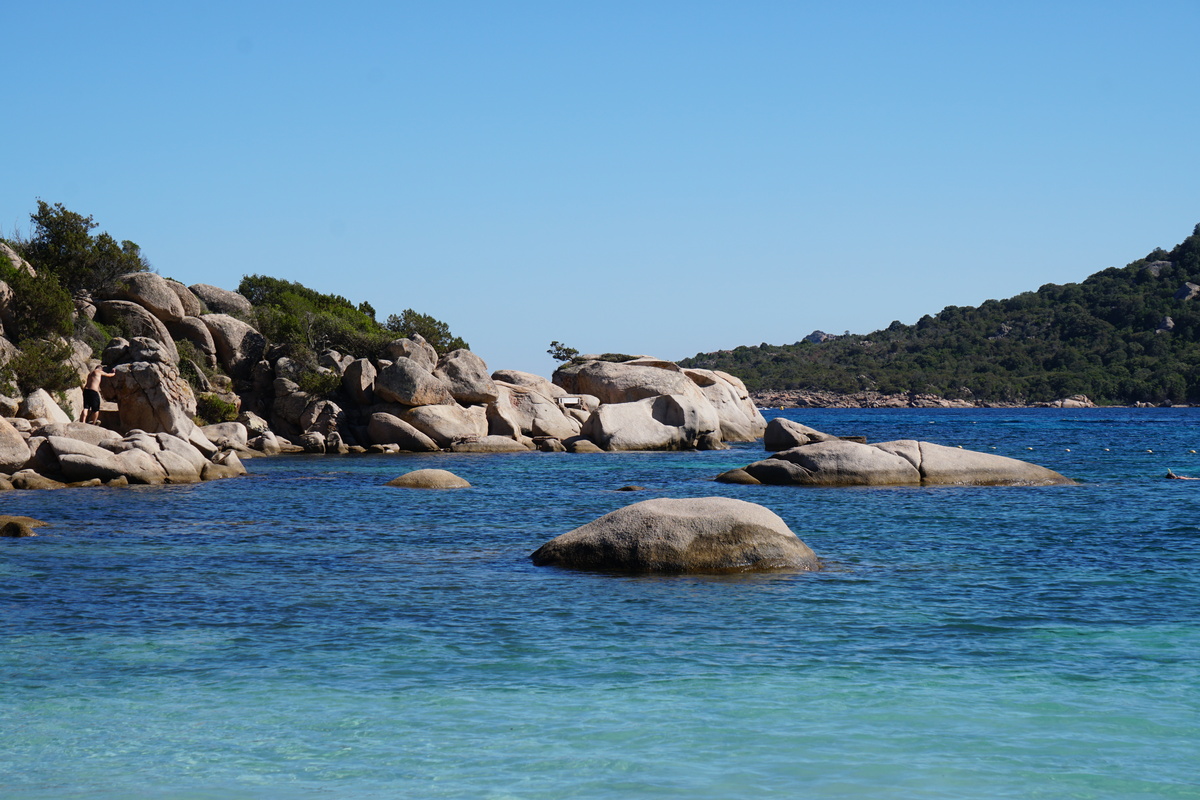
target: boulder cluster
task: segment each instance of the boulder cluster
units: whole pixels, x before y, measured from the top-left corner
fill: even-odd
[[[311,397],[291,378],[295,366],[286,355],[259,360],[252,370],[255,393],[241,398],[278,438],[311,452],[387,451],[392,452],[524,452],[532,450],[575,453],[626,450],[716,449],[728,441],[752,441],[765,430],[765,423],[741,382],[732,376],[701,370],[683,370],[671,362],[640,358],[616,362],[585,356],[559,369],[552,380],[518,370],[489,371],[483,359],[462,348],[440,355],[419,335],[391,341],[381,359],[360,358],[330,350],[320,353],[320,368],[341,377],[340,401]]]
[[[102,436],[72,422],[82,409],[82,389],[71,389],[54,398],[41,389],[23,397],[0,397],[8,457],[0,468],[14,486],[33,485],[29,473],[62,483],[124,479],[140,483],[176,482],[224,475],[246,457],[292,452],[494,452],[718,449],[727,441],[753,441],[767,426],[740,379],[719,371],[689,369],[651,357],[581,356],[562,366],[551,380],[516,370],[489,371],[482,358],[464,348],[441,354],[419,335],[394,340],[373,358],[327,349],[318,354],[316,372],[337,390],[316,395],[303,389],[303,376],[312,371],[289,345],[272,345],[254,326],[254,309],[243,295],[201,283],[189,287],[147,271],[121,276],[107,296],[76,296],[77,316],[120,328],[128,336],[110,340],[98,361],[112,374],[103,380]],[[214,398],[237,414],[237,422],[197,427],[197,393]],[[72,364],[82,381],[96,362],[86,341],[72,341]],[[179,441],[191,447],[186,471],[174,457]],[[0,362],[12,357],[16,347],[0,335]],[[153,455],[156,468],[132,451]],[[0,285],[0,322],[4,309],[4,286]]]

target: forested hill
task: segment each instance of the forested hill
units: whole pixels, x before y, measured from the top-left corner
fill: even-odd
[[[864,335],[848,335],[778,346],[764,344],[702,354],[679,362],[682,366],[721,369],[742,378],[751,390],[788,389],[841,392],[927,393],[979,402],[1033,403],[1086,393],[1095,403],[1200,403],[1200,228],[1198,224],[1190,236],[1169,252],[1159,249],[1123,268],[1108,268],[1079,283],[1046,286],[1005,300],[988,300],[978,307],[950,306],[909,326],[895,321],[887,329]]]

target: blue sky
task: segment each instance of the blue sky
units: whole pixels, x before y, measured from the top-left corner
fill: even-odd
[[[95,217],[100,229],[137,242],[161,275],[234,289],[246,273],[281,277],[374,305],[381,318],[411,307],[444,320],[494,367],[551,372],[546,349],[552,338],[582,350],[645,353],[673,359],[741,344],[792,343],[815,329],[864,333],[942,309],[1071,281],[1177,243],[1200,221],[1200,59],[1194,54],[1200,3],[653,2],[101,3],[7,3],[0,63],[6,79],[0,231],[26,230],[38,197]]]

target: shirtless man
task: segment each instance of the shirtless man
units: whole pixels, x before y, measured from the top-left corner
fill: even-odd
[[[102,365],[97,365],[87,376],[83,390],[83,407],[79,421],[98,425],[101,402],[100,390],[102,378],[107,377],[115,377],[116,372],[105,372]]]

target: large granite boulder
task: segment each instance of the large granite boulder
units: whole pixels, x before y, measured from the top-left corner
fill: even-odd
[[[19,321],[17,317],[14,301],[15,295],[12,289],[7,282],[0,281],[0,336],[8,336],[15,337],[19,331]]]
[[[832,438],[798,446],[776,453],[771,458],[745,466],[744,471],[761,483],[775,485],[834,486],[927,485],[1054,485],[1075,483],[1059,473],[1041,466],[1002,456],[912,440],[868,444]]]
[[[498,396],[497,386],[488,373],[486,365],[482,358],[466,349],[459,349],[443,355],[438,361],[433,373],[437,377],[446,385],[455,400],[463,404],[485,404],[495,402]]]
[[[208,329],[216,349],[217,359],[227,374],[235,378],[249,378],[254,365],[262,358],[265,348],[265,338],[249,324],[228,314],[206,314],[200,318]]]
[[[898,455],[869,445],[846,441],[826,441],[793,448],[775,454],[773,459],[789,462],[799,467],[805,474],[799,485],[822,486],[917,485],[922,482],[920,473],[909,461]],[[748,467],[747,472],[762,481],[756,471]]]
[[[494,371],[491,376],[492,380],[533,390],[550,399],[564,396],[568,394],[566,390],[547,379],[536,374],[515,370],[506,369]]]
[[[36,276],[36,272],[30,263],[24,259],[6,242],[0,240],[0,260],[6,260],[10,262],[13,267],[32,276]]]
[[[917,466],[924,484],[937,485],[1062,485],[1075,483],[1057,472],[1035,464],[1003,456],[941,445],[922,441],[910,442],[877,443],[877,448],[899,452],[903,449],[908,458],[913,458],[914,448],[919,456]]]
[[[342,387],[355,405],[368,406],[374,402],[374,384],[378,373],[372,362],[367,359],[358,359],[350,362],[342,374]]]
[[[244,318],[248,318],[253,313],[253,308],[249,300],[239,293],[204,284],[196,284],[189,287],[196,297],[204,303],[208,310],[216,313]]]
[[[802,424],[780,417],[776,417],[767,423],[764,434],[764,449],[772,452],[776,452],[812,443],[837,440],[838,437],[818,431]]]
[[[185,316],[180,320],[166,324],[168,331],[175,339],[190,342],[201,356],[207,367],[211,368],[217,365],[217,349],[213,336],[205,322],[199,316]]]
[[[44,451],[49,451],[53,459],[52,472],[69,481],[78,482],[93,480],[105,482],[120,481],[142,484],[180,484],[244,474],[244,469],[234,453],[227,451],[215,452],[209,457],[192,442],[166,432],[151,434],[141,431],[132,431],[128,436],[114,440],[104,440],[99,446],[68,437],[49,436],[39,450],[40,459],[45,466],[51,463]]]
[[[180,297],[164,278],[152,272],[136,272],[119,276],[116,280],[112,299],[125,300],[137,303],[147,310],[165,324],[177,322],[186,315]]]
[[[160,343],[169,355],[169,360],[173,363],[178,363],[179,357],[173,338],[163,322],[139,304],[123,300],[106,300],[97,305],[97,314],[101,322],[119,326],[132,338],[143,337],[152,339]]]
[[[488,435],[488,426],[485,407],[481,406],[464,407],[452,402],[447,405],[430,405],[414,407],[403,412],[401,419],[426,435],[442,448],[446,448],[457,441],[478,439]]]
[[[248,446],[249,436],[247,426],[240,422],[232,421],[210,424],[200,428],[201,433],[214,444],[224,449],[231,449],[244,448]]]
[[[302,391],[296,383],[284,377],[274,379],[270,420],[271,428],[285,436],[297,436],[303,433],[300,422],[301,417],[311,401],[311,396]]]
[[[211,457],[205,465],[200,479],[206,481],[238,476],[246,474],[244,466],[235,452],[231,451],[221,451]]]
[[[120,434],[115,431],[95,425],[81,422],[72,422],[60,423],[49,423],[31,432],[32,437],[64,437],[74,439],[98,446],[103,442],[117,440],[121,438]]]
[[[521,436],[532,437],[550,436],[562,440],[579,435],[581,426],[580,422],[566,414],[555,401],[538,390],[520,385],[497,382],[497,398],[488,408],[489,432],[496,435],[510,436],[515,439]]]
[[[171,363],[138,361],[119,365],[114,368],[115,376],[109,380],[116,397],[121,428],[125,430],[138,429],[150,432],[164,431],[189,439],[196,427],[192,419],[196,413],[196,399],[188,383],[181,377],[177,368]]]
[[[627,403],[647,398],[668,395],[703,396],[698,386],[675,365],[668,362],[618,363],[603,361],[585,361],[581,363],[570,363],[560,366],[553,375],[553,382],[571,394],[588,394],[597,396],[603,404]]]
[[[371,413],[367,428],[371,444],[395,444],[403,451],[414,452],[431,452],[440,449],[438,444],[427,435],[395,415],[384,412]]]
[[[580,433],[607,451],[630,450],[672,450],[713,449],[713,433],[719,433],[720,421],[713,407],[702,397],[698,399],[685,395],[663,395],[632,402],[611,403],[602,405],[592,414]]]
[[[5,417],[0,417],[0,473],[12,474],[23,468],[30,459],[31,452],[26,440],[16,428]]]
[[[19,348],[3,335],[3,331],[0,330],[0,367],[5,365],[20,353]],[[1,287],[4,282],[0,282]],[[0,329],[4,326],[0,325]]]
[[[414,334],[409,337],[394,340],[385,346],[385,355],[388,360],[394,361],[400,358],[408,358],[418,363],[431,372],[437,367],[438,355],[435,349],[420,334]]]
[[[732,498],[710,497],[706,498],[646,500],[617,510],[549,541],[530,556],[535,565],[579,569],[648,572],[712,572],[820,569],[816,555],[794,534],[777,514],[761,506]]]
[[[682,372],[699,387],[704,396],[713,406],[720,421],[721,438],[725,441],[747,442],[756,440],[764,434],[767,424],[741,380],[725,372],[713,370],[687,369]]]
[[[197,296],[185,285],[177,281],[168,278],[164,278],[167,287],[175,293],[180,302],[181,307],[185,316],[200,317],[206,309]]]
[[[28,420],[42,419],[54,423],[63,423],[72,422],[71,418],[45,389],[37,389],[23,397],[20,405],[19,416]]]
[[[380,400],[390,403],[397,403],[407,406],[417,406],[454,404],[455,400],[446,384],[417,361],[401,356],[390,365],[379,371],[374,381],[374,395]]]

